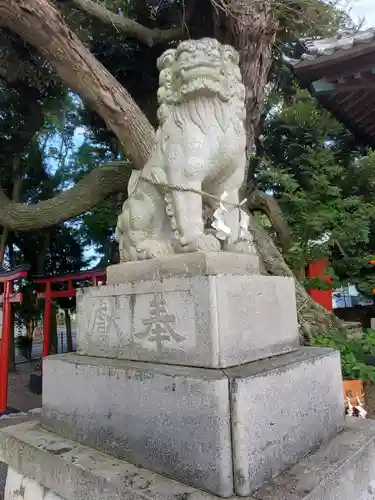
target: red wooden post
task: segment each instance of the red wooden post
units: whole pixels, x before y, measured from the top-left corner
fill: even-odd
[[[72,279],[68,279],[68,286],[67,291],[69,295],[69,297],[74,297],[76,293],[74,288],[73,287]]]
[[[9,361],[10,333],[12,318],[12,303],[22,302],[22,294],[13,294],[14,286],[14,281],[27,276],[29,270],[29,266],[20,266],[10,271],[4,271],[0,272],[0,283],[4,283],[4,291],[2,299],[3,305],[3,313],[2,336],[0,351],[0,412],[6,411],[7,405],[8,383]]]
[[[44,296],[45,302],[44,312],[43,331],[43,350],[42,354],[44,358],[49,355],[50,340],[51,308],[51,283],[46,281],[46,287]]]
[[[332,280],[331,278],[326,276],[325,272],[329,264],[328,259],[321,259],[309,263],[307,270],[307,276],[309,279],[318,278],[322,278],[326,283],[330,283]],[[327,310],[332,311],[333,307],[332,294],[332,290],[330,289],[326,290],[312,289],[308,291],[309,295],[319,304],[326,308]]]
[[[93,270],[89,271],[84,271],[67,275],[40,278],[36,279],[36,283],[43,285],[45,285],[45,292],[38,292],[38,297],[45,299],[43,334],[44,334],[43,343],[43,357],[49,356],[50,336],[51,314],[51,299],[74,297],[76,296],[76,291],[73,286],[73,280],[91,279],[94,286],[97,285],[99,280],[105,283],[106,281],[106,272],[102,270]],[[67,290],[52,290],[51,283],[63,283],[67,282]]]
[[[3,319],[2,330],[2,336],[0,356],[0,412],[5,412],[7,407],[8,385],[9,357],[10,342],[11,316],[11,305],[10,298],[13,292],[13,283],[12,279],[4,281]]]

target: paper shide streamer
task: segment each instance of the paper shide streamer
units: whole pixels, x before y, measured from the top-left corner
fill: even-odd
[[[225,205],[225,201],[228,195],[225,191],[221,196],[219,204],[219,208],[216,209],[213,215],[214,220],[211,226],[215,229],[217,238],[224,241],[229,237],[231,233],[231,229],[225,222],[225,216],[229,211],[234,210],[238,210],[239,214],[239,240],[247,240],[249,237],[249,233],[248,229],[250,217],[241,207],[246,203],[247,199],[245,198],[238,206],[232,205],[227,208]]]

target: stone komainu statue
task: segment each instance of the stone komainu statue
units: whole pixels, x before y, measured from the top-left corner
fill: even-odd
[[[179,253],[195,251],[217,251],[222,250],[248,252],[252,251],[251,237],[246,240],[240,239],[239,212],[237,208],[228,209],[223,216],[224,222],[230,229],[230,235],[222,245],[214,234],[204,232],[204,222],[202,212],[203,202],[215,210],[219,205],[218,201],[225,191],[228,207],[239,204],[239,190],[244,180],[246,160],[245,111],[244,102],[245,92],[241,77],[238,53],[230,46],[220,44],[216,39],[205,39],[184,41],[175,49],[167,50],[158,60],[159,77],[158,108],[159,127],[156,133],[155,147],[148,161],[141,172],[134,171],[129,182],[128,196],[117,224],[116,235],[119,246],[121,261],[148,259]],[[214,197],[205,197],[203,193],[208,193]]]

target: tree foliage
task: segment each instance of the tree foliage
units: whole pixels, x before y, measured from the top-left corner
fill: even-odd
[[[292,45],[298,35],[331,34],[349,21],[335,5],[319,0],[304,0],[292,2],[261,0],[237,0],[213,2],[209,0],[161,1],[156,2],[135,0],[128,2],[111,0],[105,4],[88,0],[75,0],[53,4],[48,0],[0,0],[0,20],[4,30],[10,30],[18,41],[22,37],[26,52],[17,52],[24,66],[28,65],[28,48],[33,55],[33,46],[52,78],[57,74],[72,92],[79,94],[85,104],[80,117],[87,130],[87,146],[104,148],[104,156],[131,161],[134,168],[142,168],[152,149],[154,137],[155,97],[157,78],[155,61],[164,49],[187,37],[213,36],[226,43],[230,43],[238,49],[246,92],[248,151],[260,143],[262,126],[268,113],[262,113],[266,93],[273,95],[280,86],[284,73],[280,67],[280,42]],[[0,191],[0,224],[16,231],[54,226],[82,213],[88,241],[100,241],[105,232],[105,219],[113,221],[117,200],[109,198],[116,193],[126,191],[129,170],[116,166],[109,167],[95,152],[84,159],[82,150],[75,158],[77,168],[64,164],[59,173],[69,189],[53,191],[56,197],[34,203],[10,203],[9,194]],[[252,161],[248,174],[249,210],[262,210],[274,222],[277,213],[278,233],[287,226],[278,205],[278,198],[262,191]],[[255,235],[267,271],[271,274],[291,274],[271,240],[260,232]],[[302,329],[311,329],[314,314],[318,319],[313,327],[335,323],[334,318],[326,316],[311,303],[302,287],[296,282],[298,300],[306,310],[307,302],[311,313],[299,312]],[[315,162],[322,162],[324,158],[316,158]]]
[[[262,189],[271,193],[277,199],[292,235],[291,243],[287,251],[288,260],[296,272],[304,268],[306,262],[325,256],[331,261],[337,280],[358,285],[361,291],[371,295],[375,285],[374,275],[369,264],[375,253],[375,203],[372,195],[375,179],[375,153],[365,151],[332,116],[318,106],[307,92],[295,87],[294,97],[288,102],[280,102],[266,119],[261,144],[263,153],[257,172],[257,182]]]

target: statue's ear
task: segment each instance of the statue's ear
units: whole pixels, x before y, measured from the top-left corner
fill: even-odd
[[[226,58],[232,62],[234,63],[232,64],[238,65],[239,63],[239,55],[238,53],[232,46],[228,45],[223,45],[222,48],[222,52],[225,58]]]
[[[171,66],[175,60],[176,53],[176,49],[168,49],[158,58],[157,63],[157,69],[160,71],[167,68],[171,67]]]

